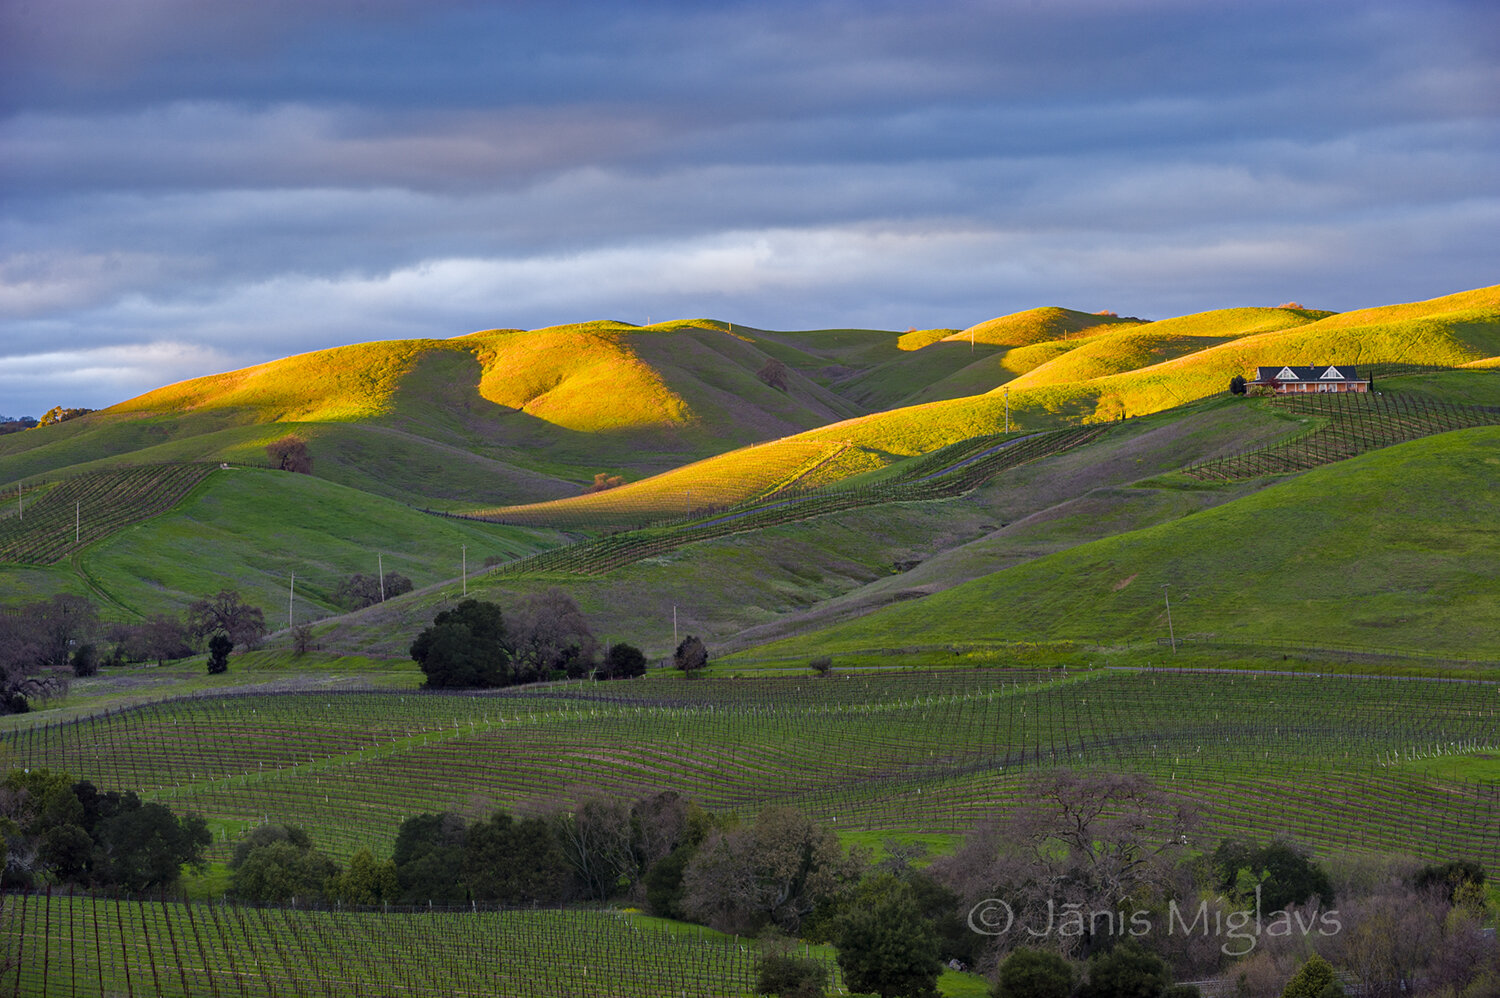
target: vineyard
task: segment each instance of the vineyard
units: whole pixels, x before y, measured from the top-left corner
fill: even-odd
[[[1108,427],[1097,425],[1023,436],[998,434],[972,438],[929,455],[886,481],[864,487],[830,488],[791,493],[784,492],[749,503],[719,508],[697,509],[690,520],[606,536],[508,563],[496,570],[503,575],[546,573],[601,574],[645,558],[657,556],[690,543],[804,520],[817,516],[885,503],[949,498],[968,492],[1006,469],[1077,447],[1102,435]]]
[[[1278,396],[1269,403],[1292,415],[1313,417],[1316,428],[1275,445],[1198,464],[1184,469],[1186,474],[1203,481],[1228,481],[1299,472],[1380,448],[1451,430],[1500,424],[1500,408],[1446,404],[1420,398],[1366,394],[1315,394]]]
[[[41,490],[33,505],[27,505],[24,491],[18,492],[17,510],[0,520],[0,562],[48,565],[126,526],[168,511],[209,475],[217,465],[198,463],[146,466],[88,474],[62,480]]]
[[[422,811],[567,804],[585,786],[631,797],[674,788],[708,808],[750,814],[769,804],[790,804],[840,828],[957,832],[1025,797],[1031,776],[1062,766],[1141,773],[1203,806],[1206,836],[1288,834],[1322,848],[1369,849],[1500,864],[1500,785],[1434,776],[1444,761],[1500,750],[1500,684],[1330,675],[1240,675],[1094,670],[1081,673],[951,670],[838,677],[581,683],[486,694],[339,692],[184,698],[8,733],[5,743],[14,766],[62,768],[103,788],[131,788],[176,807],[243,824],[280,820],[302,824],[329,853],[346,858],[362,846],[384,854],[400,821]]]
[[[652,927],[625,914],[591,911],[323,911],[33,894],[0,896],[0,993],[31,996],[117,995],[203,996],[392,996],[506,995],[521,998],[634,998],[647,995],[736,996],[755,994],[757,950],[750,942],[705,930],[688,933]],[[825,952],[808,951],[823,961],[837,982],[837,967]]]

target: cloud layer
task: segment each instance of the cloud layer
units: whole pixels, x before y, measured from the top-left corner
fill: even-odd
[[[336,0],[211,4],[188,0],[54,0],[0,5],[0,343],[0,415],[35,414],[55,404],[104,406],[172,380],[341,343],[604,318],[633,321],[707,315],[770,328],[957,326],[1044,303],[1149,316],[1292,299],[1334,310],[1421,298],[1495,282],[1500,271],[1500,13],[1486,2],[1200,4],[1177,0],[945,3],[454,3]]]

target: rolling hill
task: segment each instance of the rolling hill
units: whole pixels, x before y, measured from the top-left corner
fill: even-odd
[[[293,432],[310,441],[315,478],[246,468],[214,472],[177,505],[73,550],[54,566],[0,565],[12,601],[62,592],[92,594],[125,620],[177,608],[225,582],[282,607],[292,573],[306,618],[319,618],[327,649],[401,657],[414,629],[454,595],[462,557],[472,570],[606,532],[703,515],[704,510],[893,482],[934,452],[1011,429],[1016,440],[1063,426],[1096,424],[1110,431],[1077,449],[1007,468],[962,497],[856,505],[690,544],[590,577],[527,572],[469,579],[470,588],[502,600],[563,584],[607,633],[630,636],[656,654],[670,647],[670,612],[723,648],[787,639],[774,655],[863,647],[917,627],[934,641],[1148,640],[1156,623],[1129,584],[1090,608],[1063,612],[1060,593],[1088,593],[1105,559],[1139,558],[1148,569],[1111,579],[1171,570],[1166,551],[1192,551],[1182,570],[1213,561],[1200,547],[1242,548],[1245,532],[1297,510],[1345,508],[1347,521],[1329,537],[1395,538],[1405,517],[1428,517],[1432,575],[1399,576],[1400,556],[1370,563],[1394,582],[1392,609],[1411,585],[1438,593],[1426,609],[1379,628],[1348,607],[1386,607],[1374,594],[1352,587],[1299,617],[1273,566],[1255,580],[1245,611],[1304,641],[1372,639],[1401,648],[1486,646],[1467,626],[1442,633],[1445,613],[1471,614],[1454,581],[1486,556],[1482,501],[1469,520],[1443,518],[1442,509],[1372,505],[1361,484],[1415,475],[1465,497],[1493,485],[1464,455],[1494,446],[1482,429],[1410,443],[1428,464],[1373,453],[1293,479],[1206,483],[1174,474],[1183,468],[1309,433],[1314,418],[1223,394],[1229,377],[1261,364],[1333,360],[1375,370],[1380,389],[1472,406],[1500,406],[1500,286],[1341,314],[1296,308],[1232,308],[1152,322],[1048,307],[1001,317],[965,329],[767,331],[705,319],[636,326],[600,321],[530,331],[494,329],[448,339],[380,342],[321,351],[169,386],[98,413],[0,439],[0,489],[30,491],[106,468],[191,462],[263,463],[265,444]],[[338,577],[371,570],[375,551],[420,590],[389,604],[341,617],[328,597]],[[1257,632],[1246,616],[1205,610],[1194,630],[1240,641]],[[993,629],[979,604],[1019,598],[1010,586],[1038,594]],[[1235,587],[1219,576],[1183,589],[1205,607],[1226,600]],[[623,487],[582,494],[598,472],[624,476]],[[422,508],[481,515],[512,526],[432,517]]]

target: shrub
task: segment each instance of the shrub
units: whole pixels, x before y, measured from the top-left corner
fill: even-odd
[[[644,653],[638,648],[627,643],[619,643],[610,646],[604,660],[603,674],[605,679],[635,678],[645,674],[647,662]]]
[[[1072,992],[1076,977],[1075,969],[1060,956],[1054,953],[1026,948],[1020,948],[1011,953],[1000,966],[998,979],[993,991],[994,998],[1067,998]]]
[[[1105,953],[1095,954],[1088,962],[1088,981],[1079,991],[1080,998],[1159,998],[1171,980],[1164,961],[1131,939]]]
[[[761,960],[757,988],[758,993],[777,996],[781,998],[820,998],[824,995],[828,977],[827,969],[816,959],[775,952],[765,955]]]
[[[71,665],[75,677],[87,677],[97,674],[99,665],[96,647],[91,643],[85,643],[77,648],[72,657]]]
[[[832,669],[832,660],[831,656],[822,656],[811,660],[808,664],[810,668],[819,676],[826,676]]]
[[[233,641],[226,635],[222,633],[217,633],[209,641],[209,658],[207,664],[207,670],[209,674],[222,674],[227,672],[229,655],[234,646]]]
[[[1324,959],[1317,955],[1312,955],[1288,982],[1282,993],[1282,998],[1341,998],[1343,991],[1336,978],[1333,967]]]
[[[585,494],[597,493],[619,487],[625,483],[622,476],[601,472],[595,474],[593,484],[585,489]]]

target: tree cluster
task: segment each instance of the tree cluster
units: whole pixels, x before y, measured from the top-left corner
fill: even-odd
[[[591,675],[603,679],[628,678],[645,674],[645,655],[629,644],[612,644],[601,657],[599,645],[578,605],[560,589],[554,588],[519,600],[508,621],[498,604],[471,598],[437,614],[432,625],[422,631],[411,644],[409,652],[427,677],[425,685],[430,688],[490,688],[566,678],[581,678]]]
[[[142,803],[135,793],[100,792],[88,781],[74,781],[66,772],[12,770],[0,787],[0,882],[6,888],[33,888],[56,883],[135,892],[171,888],[178,883],[182,866],[201,867],[212,837],[203,819],[193,814],[179,816],[159,803]]]
[[[211,658],[211,667],[227,666],[228,651],[237,645],[254,647],[267,631],[262,610],[245,602],[236,591],[225,589],[212,598],[192,603],[181,620],[160,613],[138,623],[101,623],[96,605],[84,597],[63,593],[42,601],[10,607],[0,607],[0,714],[26,711],[33,700],[61,693],[67,688],[67,669],[74,676],[91,676],[100,667],[155,660],[159,664],[190,655],[197,649],[221,650]]]
[[[33,428],[38,425],[38,421],[33,417],[26,416],[22,417],[16,417],[0,416],[0,436]]]
[[[89,413],[96,410],[85,408],[67,408],[59,405],[52,408],[41,416],[35,425],[44,426],[58,424]]]

